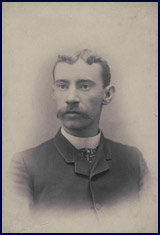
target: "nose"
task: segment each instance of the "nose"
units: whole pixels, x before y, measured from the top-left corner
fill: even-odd
[[[79,103],[80,100],[79,99],[77,92],[75,88],[71,88],[69,91],[66,101],[67,104],[75,103]]]

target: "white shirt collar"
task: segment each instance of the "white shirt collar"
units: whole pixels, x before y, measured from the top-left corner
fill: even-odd
[[[96,136],[90,137],[78,137],[68,134],[63,128],[62,126],[61,131],[62,134],[75,148],[79,149],[84,148],[95,148],[99,145],[101,134],[101,130]]]

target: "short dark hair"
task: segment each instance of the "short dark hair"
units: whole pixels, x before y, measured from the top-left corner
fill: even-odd
[[[64,62],[70,64],[74,64],[78,59],[82,59],[84,61],[89,65],[92,65],[94,63],[99,63],[101,65],[102,69],[102,78],[104,83],[104,87],[108,86],[110,84],[111,76],[110,69],[108,64],[107,61],[100,56],[96,54],[93,51],[86,49],[79,51],[76,53],[70,56],[62,55],[58,55],[58,59],[55,64],[53,68],[52,75],[53,73],[53,80],[55,80],[55,69],[57,64],[60,63]]]

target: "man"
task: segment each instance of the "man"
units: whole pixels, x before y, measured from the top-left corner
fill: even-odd
[[[126,146],[105,138],[102,132],[99,128],[99,124],[102,107],[110,103],[115,89],[110,83],[111,77],[109,66],[104,59],[89,50],[83,50],[71,56],[59,56],[57,61],[53,69],[53,91],[57,106],[57,117],[61,120],[62,126],[54,138],[33,148],[17,154],[12,160],[16,186],[23,195],[28,194],[34,208],[60,208],[64,210],[72,210],[76,209],[81,210],[85,209],[92,210],[96,212],[103,207],[111,206],[118,202],[119,203],[125,199],[137,197],[144,183],[144,180],[148,173],[146,164],[141,154],[137,148]]]

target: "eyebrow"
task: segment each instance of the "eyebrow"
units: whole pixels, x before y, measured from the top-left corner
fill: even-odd
[[[60,80],[56,80],[55,83],[61,83],[59,82],[69,83],[69,81],[64,79],[58,79]]]
[[[87,79],[79,79],[81,80],[77,80],[76,83],[78,84],[82,83],[86,83],[95,84],[95,82],[91,80]],[[66,79],[59,79],[55,81],[56,84],[63,83],[70,84],[70,81]]]
[[[80,83],[81,82],[94,82],[94,81],[87,79],[81,79],[77,81]]]

